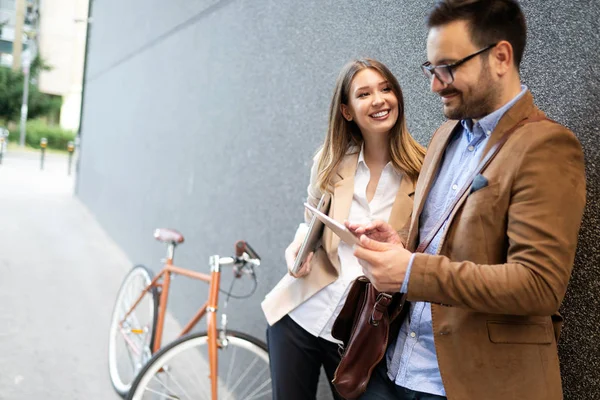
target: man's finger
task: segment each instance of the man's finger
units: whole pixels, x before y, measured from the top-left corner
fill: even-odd
[[[345,225],[351,232],[352,232],[359,235],[364,233],[365,231],[364,225],[356,223],[351,223],[347,221],[346,220]]]
[[[359,260],[363,260],[370,264],[374,263],[378,254],[378,252],[364,248],[360,246],[355,246],[354,250],[354,254]]]
[[[375,251],[379,251],[379,252],[388,250],[390,246],[386,243],[377,241],[370,238],[366,235],[363,235],[359,238],[361,246],[367,249]]]

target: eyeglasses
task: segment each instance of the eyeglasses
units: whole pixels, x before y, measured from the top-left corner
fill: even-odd
[[[431,80],[434,76],[440,81],[445,84],[451,84],[454,80],[453,70],[462,64],[479,55],[491,49],[497,45],[497,43],[488,46],[466,57],[451,64],[434,66],[428,61],[421,65],[421,69],[428,80]]]

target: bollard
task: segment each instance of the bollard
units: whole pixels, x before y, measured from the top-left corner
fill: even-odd
[[[40,142],[41,150],[41,170],[45,169],[44,168],[45,148],[46,150],[47,144],[47,139],[45,138],[41,138]]]
[[[67,148],[69,153],[68,164],[68,176],[72,175],[71,174],[71,171],[72,161],[74,150],[74,142],[69,140]]]
[[[0,134],[0,165],[2,164],[3,160],[4,151],[5,145],[5,139],[4,135]]]
[[[7,129],[0,127],[0,164],[2,164],[4,155],[5,151],[6,153],[8,142],[9,132]]]

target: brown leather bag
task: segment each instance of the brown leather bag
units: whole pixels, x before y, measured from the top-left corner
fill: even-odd
[[[332,336],[346,344],[345,348],[340,345],[341,361],[337,368],[332,382],[339,394],[346,399],[356,399],[365,391],[374,367],[384,358],[390,334],[394,338],[398,332],[402,318],[398,318],[403,308],[404,297],[399,293],[392,294],[378,292],[371,284],[366,277],[362,276],[355,280],[350,288],[346,301],[332,328]],[[394,315],[389,315],[387,310],[395,310]]]

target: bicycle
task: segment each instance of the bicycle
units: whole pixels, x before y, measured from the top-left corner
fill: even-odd
[[[217,255],[209,257],[210,275],[178,267],[173,264],[175,247],[184,241],[183,236],[176,231],[168,229],[157,229],[154,235],[156,239],[168,245],[167,256],[162,269],[155,278],[149,269],[141,265],[135,266],[124,279],[118,294],[111,321],[109,345],[109,371],[113,387],[121,396],[137,400],[152,398],[177,399],[190,399],[205,398],[217,400],[220,392],[230,399],[271,399],[269,360],[266,344],[261,340],[243,333],[227,329],[227,314],[221,313],[221,328],[217,329],[217,313],[220,291],[227,294],[224,310],[230,297],[247,298],[256,290],[257,283],[254,268],[260,265],[260,256],[244,241],[235,242],[235,257],[221,257]],[[166,309],[172,275],[181,275],[209,283],[209,292],[207,301],[187,323],[176,340],[161,348]],[[221,266],[232,265],[235,279],[247,275],[253,279],[254,287],[248,296],[233,296],[232,291],[234,278],[227,293],[220,288],[221,276]],[[188,334],[207,312],[207,332]],[[119,350],[123,350],[127,358],[118,359]]]

